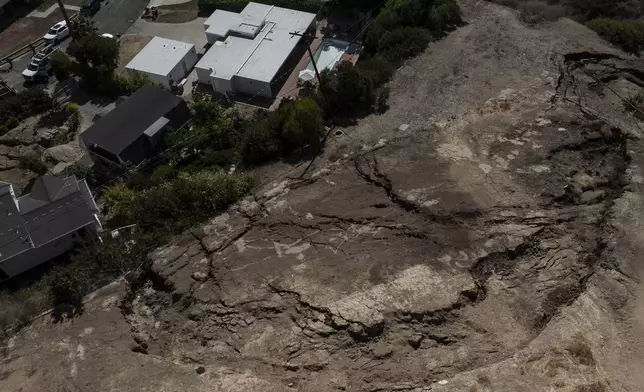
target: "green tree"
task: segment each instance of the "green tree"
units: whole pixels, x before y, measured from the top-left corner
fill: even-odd
[[[70,57],[65,53],[61,51],[55,51],[51,57],[51,62],[52,70],[56,78],[60,81],[67,80],[71,76],[73,63]]]
[[[310,98],[297,100],[288,110],[288,114],[282,128],[282,137],[286,151],[291,151],[303,146],[309,145],[318,146],[324,133],[324,126],[323,113],[321,109],[314,100]]]
[[[68,53],[74,58],[73,67],[74,73],[81,77],[81,81],[89,88],[100,93],[113,93],[115,88],[114,76],[114,72],[118,65],[119,51],[119,47],[117,41],[109,38],[104,38],[94,34],[90,34],[73,40],[68,49]]]
[[[75,40],[90,35],[98,35],[98,29],[95,25],[94,21],[90,18],[78,15],[73,21],[72,19],[71,25]]]
[[[351,116],[357,113],[366,113],[370,111],[376,99],[375,91],[372,80],[349,62],[343,62],[337,66],[334,71],[322,73],[322,82],[328,99],[325,103],[325,110],[327,114],[331,114],[343,116]]]

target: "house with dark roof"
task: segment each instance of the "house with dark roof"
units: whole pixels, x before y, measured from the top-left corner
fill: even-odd
[[[102,173],[113,172],[126,164],[137,165],[156,154],[157,147],[164,132],[171,128],[178,128],[184,125],[190,118],[189,108],[181,98],[165,90],[146,84],[80,135],[81,139],[95,164],[95,170]]]
[[[12,277],[65,253],[72,249],[79,239],[85,234],[97,235],[102,228],[97,214],[98,209],[93,196],[85,180],[78,180],[74,175],[63,179],[48,175],[36,179],[30,193],[17,198],[11,184],[0,181],[0,278]]]

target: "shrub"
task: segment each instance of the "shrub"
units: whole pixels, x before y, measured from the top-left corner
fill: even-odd
[[[321,109],[314,100],[309,98],[296,101],[292,106],[287,109],[288,113],[284,122],[281,135],[284,142],[284,149],[288,152],[307,145],[318,146],[324,133],[324,126],[323,113]]]
[[[378,53],[389,61],[395,63],[422,53],[426,48],[430,40],[428,32],[424,29],[415,27],[400,27],[386,33],[382,36],[378,45]]]
[[[644,89],[637,94],[629,98],[624,101],[624,109],[627,111],[640,111],[644,116]]]
[[[5,121],[4,126],[5,126],[7,130],[11,130],[14,128],[15,128],[20,125],[20,121],[15,117],[11,116]]]
[[[136,192],[122,184],[109,187],[105,193],[105,201],[110,210],[120,217],[137,224],[140,228],[156,230],[160,228],[165,228],[175,233],[187,228],[219,211],[224,209],[250,190],[252,182],[249,177],[237,174],[231,175],[222,172],[213,172],[208,170],[191,173],[181,172],[174,179],[141,191]]]
[[[459,6],[454,0],[439,0],[428,10],[429,18],[428,16],[429,27],[432,31],[443,32],[458,24],[462,23]]]
[[[82,263],[75,263],[74,268],[70,268],[66,266],[55,266],[46,277],[45,280],[50,289],[51,294],[54,304],[61,304],[65,303],[73,305],[77,313],[82,310],[82,300],[84,295],[90,292],[93,287],[92,283],[95,273],[88,262]]]
[[[54,102],[50,95],[42,89],[35,88],[31,88],[20,92],[14,96],[8,97],[0,101],[0,124],[10,130],[6,123],[10,121],[15,124],[15,120],[21,120],[25,117],[46,112],[54,107]]]
[[[128,219],[132,216],[132,205],[136,197],[136,193],[131,189],[127,187],[124,183],[117,183],[119,184],[112,185],[106,188],[104,194],[105,204],[109,212],[110,212]]]
[[[72,103],[68,103],[66,107],[67,113],[68,111],[69,116],[66,122],[67,125],[71,134],[75,134],[78,130],[80,126],[81,117],[78,105]]]
[[[60,81],[66,80],[71,76],[73,63],[70,57],[65,53],[61,51],[55,51],[51,57],[51,61],[52,71],[57,79]]]
[[[129,77],[117,75],[113,75],[113,85],[110,89],[110,94],[114,96],[119,95],[130,95],[132,94],[145,85],[150,85],[162,89],[167,90],[167,87],[159,82],[153,81],[146,75],[135,71],[133,75]]]
[[[77,163],[68,168],[64,173],[68,176],[75,175],[79,180],[82,179],[86,180],[86,181],[91,188],[93,188],[97,185],[97,181],[96,174],[92,167],[84,166]]]
[[[374,86],[380,86],[388,82],[392,77],[395,71],[394,65],[380,56],[376,56],[363,61],[359,61],[356,66],[358,70],[371,80]]]
[[[568,0],[563,2],[571,9],[573,13],[583,19],[587,20],[597,18],[617,18],[624,19],[641,17],[642,13],[642,3],[638,0]]]
[[[383,87],[378,91],[378,96],[376,110],[379,113],[384,113],[389,107],[387,102],[388,102],[390,91],[388,87]]]
[[[262,122],[257,121],[248,128],[241,145],[240,152],[242,162],[249,165],[256,165],[276,159],[281,153],[281,147],[278,133],[277,135],[272,128],[266,127]]]
[[[38,175],[43,175],[47,173],[48,169],[46,165],[38,156],[34,155],[26,155],[28,156],[23,156],[19,158],[19,163],[21,168],[31,171]]]
[[[621,21],[609,19],[594,19],[586,23],[587,27],[593,30],[609,42],[620,47],[626,51],[631,53],[638,54],[644,46],[644,22],[636,21]]]
[[[166,164],[162,164],[156,168],[154,172],[151,177],[152,181],[155,183],[161,183],[175,178],[176,174],[176,170],[173,166]]]

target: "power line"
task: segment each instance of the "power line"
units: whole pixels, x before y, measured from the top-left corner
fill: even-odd
[[[133,174],[137,171],[142,171],[150,167],[155,164],[155,160],[175,148],[180,146],[185,143],[198,137],[207,135],[207,131],[202,134],[196,134],[185,138],[174,145],[154,156],[143,161],[133,168],[118,176],[104,184],[93,190],[96,192],[105,188],[129,175]],[[63,214],[44,222],[40,225],[32,228],[32,231],[35,230],[72,211],[71,209],[88,202],[81,197],[79,203],[75,205],[73,203]],[[275,79],[265,87],[246,101],[246,104],[276,83],[284,76],[291,73],[297,67],[297,63],[295,66],[278,78]],[[344,30],[343,34],[355,26],[369,16],[375,10],[387,1],[385,0],[381,2],[348,28]],[[13,239],[0,245],[0,249],[13,242],[23,239],[20,235]],[[361,31],[356,38],[360,36],[373,21],[370,21]],[[316,18],[322,10],[325,5],[324,3],[316,14]],[[206,129],[216,124],[216,120],[209,125],[202,129]],[[177,130],[180,130],[191,122],[189,120]],[[223,98],[222,96],[215,104],[219,104]],[[328,138],[330,131],[329,131],[323,140]],[[310,53],[310,48],[307,43],[307,47]],[[343,53],[336,57],[337,60]],[[286,93],[296,90],[292,89]],[[355,43],[355,38],[352,43]],[[314,158],[311,163],[316,159]],[[318,152],[316,156],[320,153]]]

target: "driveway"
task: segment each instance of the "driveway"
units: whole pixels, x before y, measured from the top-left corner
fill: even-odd
[[[207,42],[203,24],[206,19],[200,17],[192,21],[184,23],[161,23],[151,22],[141,19],[135,22],[127,32],[128,35],[133,35],[156,36],[185,42],[195,44],[197,52],[201,51]]]
[[[93,18],[98,28],[101,33],[122,34],[138,19],[148,4],[150,0],[109,0],[101,4],[101,8],[94,16]]]

